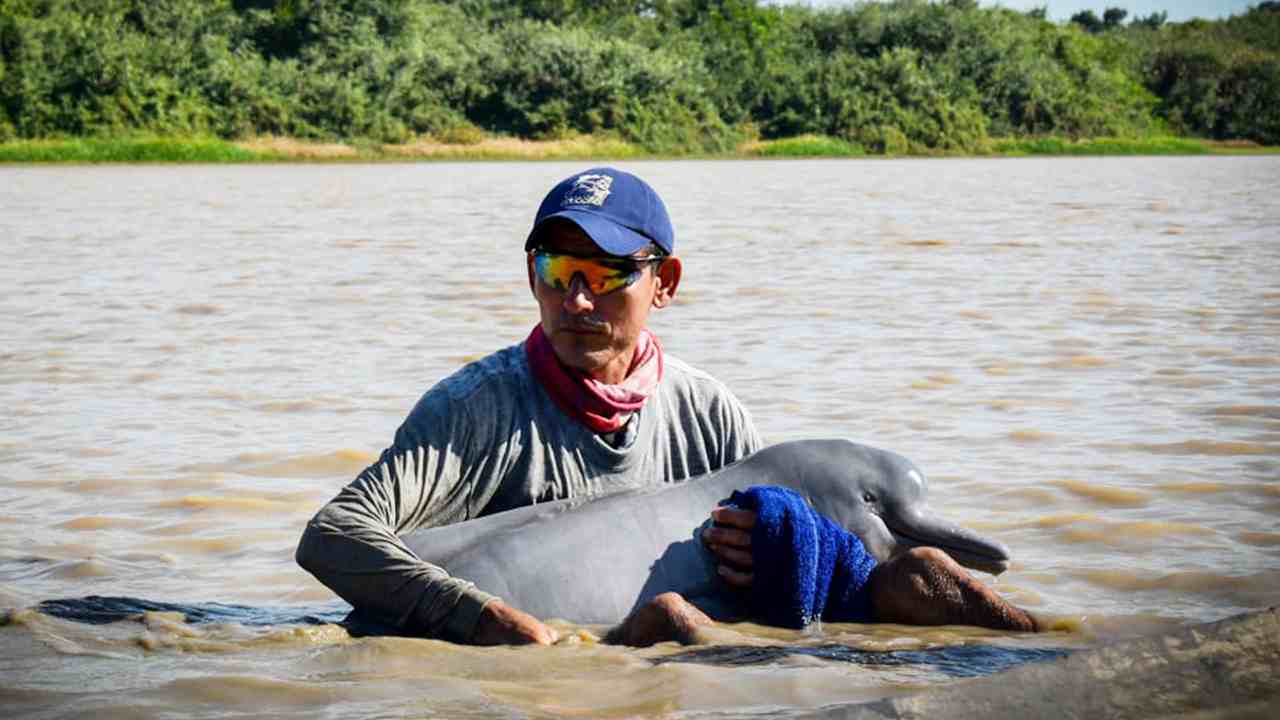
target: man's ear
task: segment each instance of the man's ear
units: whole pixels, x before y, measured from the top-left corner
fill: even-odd
[[[535,281],[534,259],[531,254],[526,253],[526,260],[529,288],[534,297],[537,298],[536,290],[534,285]]]
[[[682,264],[678,257],[671,256],[665,259],[660,263],[656,273],[657,285],[653,300],[653,307],[658,308],[666,307],[674,299],[682,274]]]

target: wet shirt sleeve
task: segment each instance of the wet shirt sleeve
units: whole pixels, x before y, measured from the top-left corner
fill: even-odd
[[[453,523],[476,517],[500,484],[502,472],[491,453],[475,453],[474,448],[488,446],[492,428],[472,422],[463,403],[455,403],[439,387],[425,395],[396,434],[394,444],[335,497],[307,525],[296,553],[299,564],[350,604],[410,633],[464,642],[470,641],[484,604],[495,598],[465,579],[452,577],[443,569],[412,553],[398,537],[415,529]]]
[[[681,422],[684,427],[701,427],[709,466],[696,472],[710,472],[742,459],[762,448],[762,441],[750,414],[745,407],[729,389],[717,381],[711,381],[694,392],[693,399],[681,413]]]
[[[748,411],[734,395],[726,390],[726,400],[723,406],[726,450],[725,455],[725,465],[735,462],[761,449],[763,445],[760,435]]]

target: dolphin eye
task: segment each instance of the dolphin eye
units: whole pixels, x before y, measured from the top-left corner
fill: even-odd
[[[876,498],[871,492],[865,492],[862,494],[862,498],[866,503],[870,504],[875,502]]]

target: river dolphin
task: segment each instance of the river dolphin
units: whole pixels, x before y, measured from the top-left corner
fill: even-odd
[[[804,440],[773,445],[720,470],[681,484],[618,493],[589,499],[569,499],[534,505],[451,525],[406,533],[401,539],[414,553],[539,618],[556,618],[582,623],[616,623],[652,598],[666,591],[676,591],[716,620],[743,619],[745,600],[718,580],[716,559],[699,539],[700,529],[709,522],[709,512],[736,491],[764,483],[791,488],[806,498],[813,508],[859,537],[878,562],[919,544],[937,547],[968,567],[998,574],[1008,567],[1007,548],[930,514],[925,507],[926,481],[919,469],[898,454],[842,440]]]

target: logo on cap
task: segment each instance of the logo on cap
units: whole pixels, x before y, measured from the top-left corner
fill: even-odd
[[[583,174],[574,179],[573,186],[565,195],[561,206],[576,205],[594,205],[598,207],[602,206],[609,194],[613,180],[612,176],[601,174]]]

